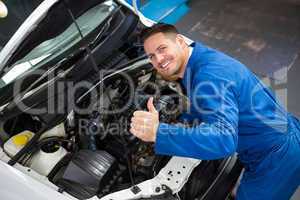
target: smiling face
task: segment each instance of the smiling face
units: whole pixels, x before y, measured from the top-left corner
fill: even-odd
[[[144,47],[145,51],[154,67],[163,78],[167,80],[176,80],[183,77],[185,68],[187,63],[189,52],[188,47],[184,40],[184,39],[180,34],[164,33],[159,32],[152,35],[147,38],[144,42]]]

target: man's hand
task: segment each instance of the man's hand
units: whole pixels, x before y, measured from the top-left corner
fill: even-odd
[[[159,114],[157,110],[155,108],[153,104],[153,97],[150,97],[147,103],[147,107],[149,111],[135,111],[132,118],[131,119],[131,127],[130,132],[142,140],[148,142],[155,142],[156,138],[157,131],[159,124]]]

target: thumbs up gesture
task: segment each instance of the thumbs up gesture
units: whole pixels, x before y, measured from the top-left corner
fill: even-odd
[[[157,110],[155,108],[153,104],[153,97],[152,97],[148,99],[147,105],[148,111],[135,111],[132,118],[131,119],[131,125],[130,132],[137,137],[144,141],[149,142],[155,142],[156,138],[157,131],[159,124],[159,114]]]

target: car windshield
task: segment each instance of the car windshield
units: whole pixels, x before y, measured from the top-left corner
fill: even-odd
[[[37,68],[52,59],[67,52],[71,48],[78,44],[82,39],[81,35],[76,26],[74,22],[66,28],[63,32],[53,38],[43,41],[34,48],[24,57],[13,64],[9,71],[2,76],[0,82],[0,88],[6,85],[30,70]],[[89,9],[76,19],[77,24],[79,27],[81,32],[84,37],[94,30],[109,16],[116,7],[117,6],[111,2],[113,1],[106,1]],[[55,24],[49,24],[49,26],[55,26]],[[56,20],[62,20],[61,18]]]

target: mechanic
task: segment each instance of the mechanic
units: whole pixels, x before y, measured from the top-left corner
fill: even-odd
[[[237,199],[242,200],[248,199],[253,200],[257,199],[270,200],[286,200],[291,197],[299,185],[300,181],[300,122],[283,108],[270,90],[245,66],[236,60],[218,51],[197,42],[188,45],[183,36],[179,34],[173,25],[159,23],[142,31],[141,36],[144,45],[144,49],[153,66],[164,79],[173,81],[178,80],[182,83],[191,102],[191,107],[189,111],[183,114],[182,118],[189,120],[198,119],[202,123],[191,127],[167,124],[159,122],[159,114],[154,105],[152,96],[147,102],[148,111],[135,111],[131,120],[131,127],[130,132],[142,140],[148,142],[155,142],[155,150],[157,154],[174,155],[206,160],[220,159],[231,155],[238,151],[239,160],[243,163],[245,170],[237,194]]]

